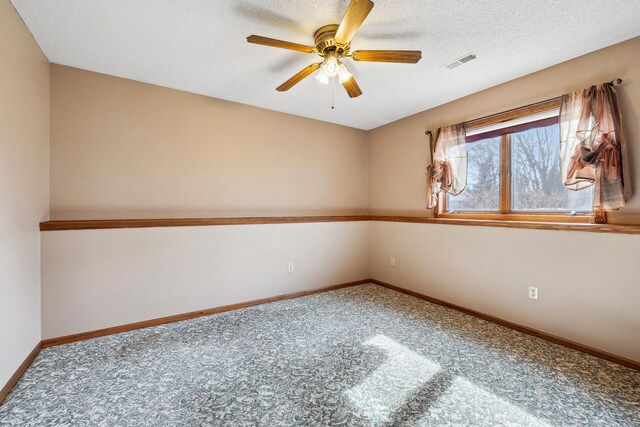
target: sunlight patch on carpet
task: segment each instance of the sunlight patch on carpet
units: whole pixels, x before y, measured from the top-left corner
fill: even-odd
[[[378,335],[368,340],[363,344],[384,350],[388,356],[387,360],[361,383],[350,389],[345,393],[352,403],[359,407],[376,426],[390,421],[392,415],[408,401],[412,395],[433,377],[440,369],[440,365],[416,353],[386,336]]]
[[[456,377],[444,393],[429,409],[418,425],[423,426],[432,425],[431,420],[436,419],[448,419],[451,425],[469,425],[478,426],[515,425],[525,427],[552,427],[551,425],[543,421],[490,392],[461,377]]]

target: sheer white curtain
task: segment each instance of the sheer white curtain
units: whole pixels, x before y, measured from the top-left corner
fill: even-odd
[[[432,137],[435,142],[432,148],[431,157],[431,163],[427,168],[426,172],[427,180],[427,208],[432,209],[437,203],[437,197],[440,192],[447,192],[453,195],[457,195],[465,189],[467,180],[467,153],[465,140],[466,136],[466,130],[464,124],[450,126],[439,128]]]
[[[560,154],[561,178],[566,188],[577,191],[594,185],[594,194],[593,205],[594,209],[609,211],[621,208],[630,196],[631,192],[626,146],[621,125],[621,118],[615,90],[612,84],[608,83],[564,95],[559,117],[560,129]]]

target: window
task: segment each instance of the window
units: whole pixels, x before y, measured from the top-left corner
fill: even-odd
[[[568,222],[589,222],[593,214],[592,209],[593,192],[591,188],[578,191],[567,190],[563,185],[560,172],[558,112],[555,110],[517,118],[501,124],[468,130],[466,144],[468,156],[467,185],[464,191],[456,196],[448,194],[441,196],[437,216],[446,217],[488,219],[542,220]]]

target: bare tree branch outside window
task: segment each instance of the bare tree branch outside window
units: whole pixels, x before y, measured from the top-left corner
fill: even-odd
[[[550,212],[579,211],[591,211],[592,192],[589,188],[582,191],[572,191],[565,188],[560,175],[558,124],[535,128],[511,134],[512,178],[512,211],[546,211]]]
[[[592,190],[570,191],[563,186],[560,174],[558,124],[533,128],[511,134],[509,139],[511,146],[511,210],[525,212],[552,212],[591,211]],[[475,141],[467,145],[468,157],[468,176],[466,189],[457,196],[447,196],[447,211],[500,211],[500,155],[501,137],[495,137]]]

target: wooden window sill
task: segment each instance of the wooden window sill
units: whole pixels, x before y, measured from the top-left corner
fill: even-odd
[[[585,224],[591,224],[595,223],[593,215],[574,215],[576,216],[548,213],[533,213],[527,212],[506,214],[492,213],[481,213],[438,213],[435,218],[446,219],[483,220],[509,221],[516,222],[534,222],[572,224],[576,223]]]
[[[456,214],[456,218],[437,216],[439,217],[416,217],[394,216],[372,216],[371,219],[375,221],[398,222],[453,225],[478,226],[500,227],[509,228],[572,231],[594,232],[599,233],[636,234],[640,234],[640,224],[627,225],[619,224],[594,224],[587,222],[570,222],[566,221],[550,222],[532,221],[507,219],[483,219],[459,218]]]

